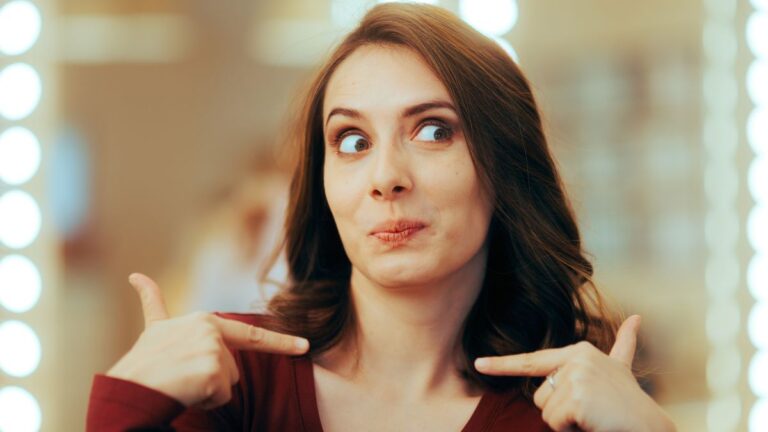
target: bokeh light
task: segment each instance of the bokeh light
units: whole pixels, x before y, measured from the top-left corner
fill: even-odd
[[[711,59],[717,59],[718,62],[730,62],[736,57],[738,45],[738,42],[730,27],[720,22],[709,21],[704,24],[703,31],[703,45],[704,53]]]
[[[756,251],[762,253],[768,253],[768,203],[764,205],[758,204],[752,208],[748,216],[747,231],[747,237],[752,248]]]
[[[6,183],[12,185],[19,185],[29,180],[37,171],[39,167],[41,158],[41,153],[39,141],[32,132],[23,127],[17,126],[8,129],[0,134],[0,179]]]
[[[749,385],[755,395],[763,398],[768,397],[768,351],[764,351],[760,350],[752,358],[749,369],[748,378]]]
[[[737,383],[741,372],[741,356],[738,350],[731,350],[720,349],[711,352],[707,360],[706,376],[708,386],[713,393],[721,393],[730,389]],[[730,348],[735,346],[729,344],[723,346]]]
[[[519,12],[517,2],[513,0],[460,0],[459,5],[459,11],[461,18],[479,31],[487,35],[496,36],[500,36],[506,34],[513,28],[517,21]]]
[[[35,69],[29,65],[24,63],[15,63],[5,67],[0,73],[0,115],[9,120],[13,121],[22,119],[28,116],[37,106],[40,100],[42,90],[41,81],[39,75]]]
[[[31,48],[37,40],[39,36],[41,27],[41,17],[38,8],[31,2],[24,0],[10,1],[0,8],[0,53],[10,56],[22,54]]]
[[[707,420],[708,430],[713,431],[723,431],[732,430],[738,424],[741,414],[741,401],[737,394],[732,393],[725,396],[720,396],[711,400],[708,407],[707,414]]]
[[[12,190],[0,196],[0,242],[9,248],[20,249],[26,247],[36,239],[40,231],[41,223],[41,216],[39,207],[34,198],[24,191],[16,190]]]
[[[0,261],[0,304],[6,309],[16,313],[22,313],[27,311],[36,305],[40,297],[42,286],[41,276],[39,270],[31,260],[21,255],[14,254],[3,257]]]
[[[26,390],[22,388],[14,386],[10,386],[0,389],[0,430],[4,432],[23,432],[36,431],[40,429],[42,418],[40,407],[35,397]]]
[[[754,55],[759,58],[768,58],[768,11],[758,11],[751,14],[747,21],[746,36],[747,44]]]
[[[709,340],[714,344],[721,344],[726,343],[737,335],[739,330],[740,312],[738,305],[734,300],[726,300],[714,306],[707,311],[706,322],[706,332]]]
[[[753,199],[757,202],[768,204],[768,155],[762,155],[755,158],[750,165],[748,173],[748,186]]]
[[[768,303],[762,302],[758,302],[752,307],[748,321],[748,333],[751,341],[754,346],[761,350],[768,350],[768,323]]]
[[[748,70],[746,84],[748,94],[755,105],[768,105],[768,59],[761,59],[753,61]]]
[[[758,107],[760,108],[753,109],[749,116],[747,124],[747,139],[753,151],[759,155],[768,154],[768,107]]]
[[[752,297],[759,301],[768,301],[768,254],[764,253],[754,255],[749,264],[747,274],[747,283]]]
[[[376,1],[380,4],[385,3],[399,2],[400,3],[420,3],[424,4],[437,5],[439,4],[439,0],[380,0]]]
[[[764,431],[768,430],[768,399],[757,400],[750,413],[749,420],[749,431]]]
[[[6,374],[17,377],[23,377],[28,375],[36,370],[40,362],[41,352],[40,342],[34,330],[24,323],[16,320],[10,320],[0,324],[0,367]]]

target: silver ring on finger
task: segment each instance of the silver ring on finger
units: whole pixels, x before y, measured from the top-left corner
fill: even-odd
[[[546,380],[552,388],[553,392],[556,388],[555,376],[557,372],[557,370],[556,370],[548,375],[547,375]]]

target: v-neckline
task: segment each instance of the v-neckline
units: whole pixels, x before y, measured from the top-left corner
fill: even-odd
[[[300,413],[305,432],[323,432],[317,399],[313,365],[310,356],[293,357],[294,365],[294,386],[296,390]],[[468,421],[461,430],[461,432],[479,432],[486,431],[498,413],[498,408],[502,399],[500,395],[491,391],[485,391]]]

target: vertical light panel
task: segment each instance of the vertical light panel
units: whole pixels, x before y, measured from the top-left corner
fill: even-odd
[[[738,38],[736,32],[736,0],[705,0],[702,45],[704,56],[702,91],[703,106],[702,137],[705,150],[705,166],[704,179],[707,208],[705,224],[705,236],[708,250],[705,279],[708,298],[706,316],[706,332],[709,344],[706,373],[710,399],[707,409],[707,425],[710,432],[736,431],[741,421],[742,403],[738,387],[743,364],[738,343],[738,336],[740,332],[741,313],[737,297],[741,271],[737,253],[740,225],[737,203],[739,180],[736,158],[739,135],[737,117],[738,88],[736,70]]]
[[[749,362],[748,379],[749,387],[757,399],[749,414],[749,430],[753,432],[768,430],[768,2],[761,0],[752,0],[752,6],[746,22],[745,40],[753,58],[747,70],[745,80],[747,93],[752,107],[746,126],[746,136],[753,153],[747,176],[747,184],[753,203],[746,225],[746,234],[753,252],[747,271],[747,285],[754,301],[748,317],[748,335],[756,351]]]
[[[47,119],[41,108],[45,102],[45,78],[38,60],[47,57],[41,52],[40,35],[44,31],[42,15],[38,2],[24,0],[0,1],[0,371],[2,375],[0,390],[0,431],[33,431],[42,428],[44,418],[40,403],[41,389],[52,383],[41,380],[41,362],[47,354],[41,341],[42,327],[36,316],[44,315],[49,316],[48,311],[41,311],[41,301],[46,295],[46,279],[40,269],[48,266],[49,256],[44,252],[46,241],[41,239],[45,216],[40,206],[44,199],[40,179],[40,167],[45,155],[39,138]]]

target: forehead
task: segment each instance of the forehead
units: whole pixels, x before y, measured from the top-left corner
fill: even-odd
[[[323,106],[323,116],[327,115],[328,111],[334,107],[343,106],[362,111],[395,110],[428,100],[441,99],[451,101],[447,90],[439,78],[419,55],[409,48],[392,45],[365,45],[357,49],[340,64],[333,73],[327,86]]]

